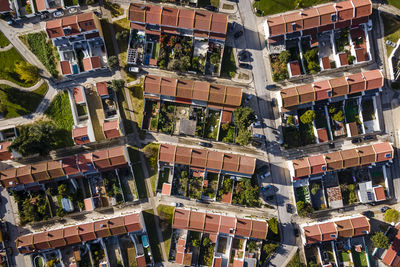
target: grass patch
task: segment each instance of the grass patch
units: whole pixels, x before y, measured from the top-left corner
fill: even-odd
[[[171,229],[173,215],[175,207],[164,205],[159,205],[157,208],[158,214],[159,216],[160,228],[162,232],[163,240],[165,249],[167,253],[169,252],[171,240],[172,228]]]
[[[129,90],[135,116],[134,115],[134,119],[140,129],[142,127],[142,123],[144,108],[143,87],[143,81],[142,81],[138,84],[128,88]]]
[[[48,88],[47,83],[43,83],[39,88],[31,92],[22,91],[18,89],[10,87],[6,85],[0,85],[0,101],[2,105],[2,108],[5,114],[4,118],[8,119],[9,118],[17,117],[33,113],[36,109],[47,91]]]
[[[392,5],[398,8],[399,10],[400,8],[400,2],[397,0],[388,0],[388,2],[387,0],[388,4]]]
[[[143,211],[143,217],[146,225],[146,229],[150,229],[147,233],[149,238],[149,241],[154,260],[156,263],[162,261],[161,250],[156,231],[155,232],[156,227],[154,221],[154,217],[153,210],[149,209],[151,210],[147,210]]]
[[[112,17],[116,17],[120,16],[124,14],[124,9],[122,9],[120,5],[116,3],[113,3],[108,1],[104,1],[103,4],[105,9],[109,10],[112,16]]]
[[[130,134],[134,132],[133,126],[131,122],[130,117],[128,105],[126,100],[125,91],[123,90],[118,90],[116,93],[119,107],[120,113],[122,120],[124,126],[125,134]]]
[[[223,55],[221,71],[221,76],[226,77],[234,78],[236,74],[237,68],[234,56],[232,47],[226,46],[225,47]]]
[[[155,143],[150,143],[143,148],[143,152],[145,156],[146,162],[150,177],[150,180],[152,188],[154,194],[155,196],[156,191],[158,172],[157,173],[158,168],[157,163],[158,158],[159,144]]]
[[[60,58],[54,56],[55,48],[50,40],[48,42],[46,33],[43,30],[42,32],[29,34],[20,36],[19,37],[24,44],[33,52],[46,68],[50,73],[53,77],[57,77],[58,75],[57,65]]]
[[[257,13],[258,15],[262,15],[264,16],[273,14],[280,13],[300,8],[304,8],[317,5],[323,3],[329,2],[329,0],[303,0],[301,1],[302,5],[299,7],[296,6],[296,1],[294,0],[282,0],[278,1],[274,0],[262,0],[258,1],[255,1],[253,5],[256,9],[260,11],[262,13]]]
[[[3,48],[9,45],[10,43],[9,41],[1,31],[0,32],[0,47]]]
[[[142,153],[136,148],[132,147],[128,147],[128,151],[130,159],[132,163],[132,167],[134,174],[136,184],[139,198],[147,198],[147,191],[144,178],[145,179],[142,168],[141,169],[140,154],[138,153]]]
[[[300,256],[298,250],[295,255],[294,255],[290,261],[286,266],[287,267],[303,267],[307,266],[305,264],[301,262]]]
[[[39,78],[33,81],[26,82],[26,81],[20,79],[18,74],[15,71],[15,66],[16,62],[26,62],[26,60],[21,56],[17,50],[14,47],[9,50],[1,52],[0,53],[0,79],[2,79],[10,81],[23,87],[30,87],[34,85],[38,82]]]
[[[119,57],[121,66],[125,66],[126,65],[126,61],[128,44],[128,40],[126,40],[122,38],[118,39],[117,40],[119,51]],[[115,35],[119,32],[126,31],[130,32],[130,23],[128,19],[124,18],[113,22],[114,29]],[[129,73],[125,71],[127,76],[128,76],[127,82],[129,83],[131,81],[129,75]]]
[[[112,39],[108,20],[104,18],[100,20],[102,29],[103,30],[103,34],[105,41],[107,52],[108,57],[115,55],[115,52]]]
[[[395,18],[394,16],[390,15],[384,15],[386,16],[382,16],[382,18],[384,25],[384,37],[385,41],[389,40],[396,44],[397,42],[400,38],[400,21]],[[394,49],[394,48],[385,44],[387,51],[387,55],[390,56],[390,55]],[[397,4],[400,5],[400,3]]]
[[[219,8],[219,5],[220,1],[218,0],[199,0],[198,3],[198,7],[204,7],[208,5],[209,5]]]
[[[78,4],[78,0],[64,0],[64,3],[66,7],[75,6],[79,5]]]
[[[68,93],[64,92],[57,95],[51,103],[49,107],[46,111],[45,114],[52,119],[57,126],[61,130],[60,139],[60,147],[73,146],[72,135],[72,128],[74,123],[73,120],[72,113],[70,105]]]

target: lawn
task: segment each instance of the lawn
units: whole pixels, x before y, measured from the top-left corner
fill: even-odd
[[[350,260],[350,254],[346,251],[341,250],[339,254],[340,260],[342,263],[347,262],[351,261]]]
[[[16,62],[24,62],[26,61],[19,53],[15,48],[11,48],[11,49],[6,51],[0,52],[0,79],[8,80],[23,87],[30,87],[34,85],[38,82],[38,79],[31,81],[27,82],[19,78],[19,73],[18,75],[15,71],[15,66]]]
[[[66,7],[75,6],[79,5],[78,4],[78,0],[64,0],[64,3]]]
[[[154,260],[157,263],[162,261],[161,250],[156,231],[156,227],[154,221],[154,217],[153,210],[149,209],[151,210],[144,210],[143,213],[143,217],[145,222],[146,228],[147,229],[148,229],[147,235],[148,234],[149,241]]]
[[[309,202],[310,198],[309,193],[307,186],[302,186],[304,187],[299,187],[295,188],[295,190],[296,202],[301,201],[305,202]]]
[[[282,13],[291,10],[297,9],[302,7],[304,8],[317,5],[322,3],[329,2],[329,0],[302,0],[301,3],[301,7],[297,7],[296,5],[296,1],[294,0],[261,0],[259,1],[255,1],[253,5],[254,7],[262,12],[263,13],[259,14],[264,16],[278,13]],[[395,1],[397,0],[392,0]]]
[[[20,36],[19,37],[24,44],[33,52],[42,63],[54,78],[58,76],[57,64],[58,66],[59,58],[57,52],[51,41],[47,41],[47,35],[43,30],[42,32],[29,34]]]
[[[362,108],[362,112],[363,120],[366,121],[370,121],[375,119],[375,113],[374,109],[373,100],[371,99],[365,99],[367,100],[363,100],[361,104]]]
[[[139,153],[142,153],[136,148],[132,147],[128,147],[128,151],[133,170],[138,193],[140,199],[145,198],[147,198],[147,191],[145,182],[144,178],[145,179],[140,161],[140,157]]]
[[[400,2],[397,0],[387,0],[388,4],[392,5],[398,8],[399,10],[400,8]]]
[[[168,168],[163,169],[165,170],[159,171],[158,179],[157,190],[162,190],[162,187],[164,183],[168,183],[169,175],[169,173],[170,169]]]
[[[107,56],[110,57],[116,54],[115,53],[115,52],[112,39],[110,30],[109,23],[107,19],[104,18],[100,20],[102,28],[106,46],[107,52]]]
[[[0,34],[0,47],[3,48],[9,45],[10,43],[9,41],[1,31]]]
[[[139,129],[140,128],[142,127],[142,123],[144,108],[143,87],[143,80],[138,84],[128,88],[129,90],[132,103],[133,107],[134,116],[134,120],[137,124]]]
[[[120,62],[121,66],[125,66],[126,65],[126,61],[128,44],[128,40],[123,39],[123,38],[118,39],[117,40],[119,51]],[[113,22],[115,35],[119,32],[127,31],[129,32],[130,30],[129,20],[126,18],[124,18]],[[126,72],[126,73],[128,77],[127,82],[128,82],[132,81],[129,72]],[[129,39],[129,34],[127,35]]]
[[[15,88],[10,87],[6,85],[0,85],[0,102],[2,103],[1,108],[5,114],[4,116],[6,119],[25,115],[30,114],[34,112],[41,101],[46,92],[48,88],[47,83],[43,83],[39,88],[31,92],[22,91]]]
[[[232,47],[228,46],[225,46],[223,56],[221,70],[221,76],[224,77],[228,77],[233,78],[235,77],[237,68],[236,63],[234,56]]]
[[[51,103],[49,107],[46,111],[45,114],[52,119],[60,130],[60,147],[73,146],[72,135],[72,128],[74,124],[68,94],[66,91],[57,95]]]
[[[364,251],[360,252],[356,252],[353,248],[352,250],[352,257],[353,255],[354,266],[361,267],[367,267],[368,265],[366,252]]]
[[[157,159],[158,161],[159,144],[155,143],[150,143],[143,148],[143,152],[145,156],[148,171],[150,176],[150,180],[152,188],[154,195],[156,192],[157,180],[158,174],[157,170],[158,168],[157,163],[158,165]]]
[[[125,133],[125,134],[129,134],[134,132],[134,131],[130,118],[130,113],[128,107],[127,101],[125,95],[125,90],[118,90],[116,93],[121,117],[123,122]]]
[[[159,217],[160,227],[160,228],[162,232],[163,240],[165,249],[167,253],[169,252],[171,240],[172,228],[171,228],[174,209],[174,207],[165,205],[158,205],[157,209]]]
[[[220,117],[220,111],[210,110],[209,109],[209,113],[207,117],[206,122],[204,133],[204,138],[213,139],[213,140],[217,140],[218,134],[219,125]]]
[[[218,0],[199,0],[198,3],[198,7],[204,7],[208,5],[209,5],[219,8],[219,5],[220,1]]]
[[[389,40],[396,44],[397,42],[400,38],[400,20],[398,20],[393,16],[388,14],[384,16],[382,16],[382,18],[384,25],[384,29],[385,41]],[[388,45],[386,45],[387,53],[388,57],[391,54],[394,48]],[[397,5],[399,8],[400,4],[398,0],[391,0],[393,1],[393,3],[397,1]]]

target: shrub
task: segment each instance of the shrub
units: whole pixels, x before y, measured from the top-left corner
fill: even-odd
[[[338,122],[342,122],[344,119],[344,112],[341,110],[338,111],[338,112],[333,115],[333,120],[337,121]]]
[[[119,61],[117,57],[115,55],[108,58],[108,65],[111,70],[112,70],[116,69],[119,65]]]
[[[399,212],[397,210],[393,209],[388,209],[385,213],[384,218],[386,222],[397,222],[399,219]]]
[[[389,248],[389,240],[387,236],[382,232],[375,232],[373,236],[371,238],[372,244],[373,242],[374,247],[378,248],[385,249]]]
[[[315,116],[315,111],[313,110],[307,110],[306,112],[301,115],[300,120],[303,124],[313,123],[312,122],[314,121],[316,114]]]

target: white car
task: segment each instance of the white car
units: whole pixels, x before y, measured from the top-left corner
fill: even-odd
[[[75,7],[72,7],[68,9],[68,12],[71,14],[75,13],[79,10]]]
[[[58,17],[62,17],[64,14],[65,13],[61,10],[57,10],[59,11],[55,11],[53,14],[53,17],[58,18]]]
[[[129,67],[128,71],[129,69],[129,72],[135,73],[139,73],[140,70],[139,67]]]

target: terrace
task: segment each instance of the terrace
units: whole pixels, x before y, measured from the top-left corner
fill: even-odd
[[[333,49],[333,45],[331,40],[332,36],[333,35],[329,32],[325,33],[322,33],[318,38],[318,52],[319,60],[321,63],[321,69],[324,70],[331,69],[336,67],[335,59]]]

